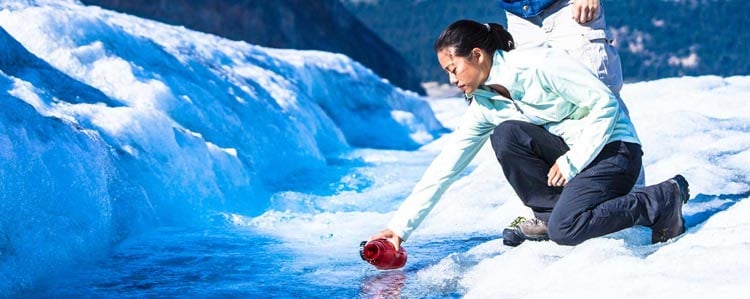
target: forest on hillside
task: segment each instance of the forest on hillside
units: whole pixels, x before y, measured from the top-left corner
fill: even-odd
[[[717,1],[709,0],[647,1],[635,0],[602,0],[609,28],[615,37],[615,44],[621,56],[625,80],[631,82],[687,75],[705,75],[709,74],[725,76],[750,74],[750,62],[746,57],[749,50],[750,31],[731,28],[747,28],[750,24],[750,18],[747,14],[750,9],[750,2],[738,0]],[[496,1],[480,0],[453,1],[447,0],[413,1],[395,0],[342,0],[346,7],[396,49],[415,66],[423,81],[447,81],[444,73],[437,64],[432,48],[433,41],[447,25],[456,20],[466,18],[484,22],[506,23],[504,13],[497,5]],[[730,29],[733,34],[725,34]]]

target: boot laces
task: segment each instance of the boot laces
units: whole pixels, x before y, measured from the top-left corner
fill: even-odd
[[[520,226],[518,225],[524,222],[528,220],[526,218],[522,216],[518,216],[517,218],[513,220],[509,226],[510,227],[514,228]]]

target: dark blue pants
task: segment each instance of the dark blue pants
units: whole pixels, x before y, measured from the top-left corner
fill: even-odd
[[[631,191],[640,173],[642,152],[639,144],[618,141],[607,144],[600,152],[593,161],[563,187],[547,187],[547,173],[558,157],[568,151],[568,147],[560,137],[550,133],[543,127],[520,121],[506,121],[496,128],[491,137],[492,145],[506,177],[524,204],[532,209],[536,217],[547,222],[551,241],[564,245],[575,245],[591,238],[598,237],[636,225],[652,226],[660,208],[665,205],[671,187],[668,182],[641,188]]]

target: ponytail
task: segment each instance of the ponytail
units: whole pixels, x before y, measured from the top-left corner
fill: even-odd
[[[441,34],[435,42],[434,47],[435,53],[447,48],[453,48],[455,56],[461,56],[465,57],[470,55],[472,49],[479,48],[491,55],[498,50],[509,51],[514,49],[515,45],[512,37],[508,31],[501,25],[494,23],[487,23],[483,24],[470,20],[459,20],[449,25]]]

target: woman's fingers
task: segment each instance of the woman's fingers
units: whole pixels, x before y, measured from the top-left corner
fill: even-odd
[[[548,181],[547,182],[548,186],[553,187],[561,187],[565,185],[567,183],[565,179],[560,171],[558,166],[555,163],[550,169],[547,176]]]
[[[396,235],[392,230],[388,229],[385,229],[381,231],[372,236],[371,236],[370,240],[383,239],[385,239],[391,242],[394,246],[396,250],[398,250],[402,241],[400,237],[401,236]]]

